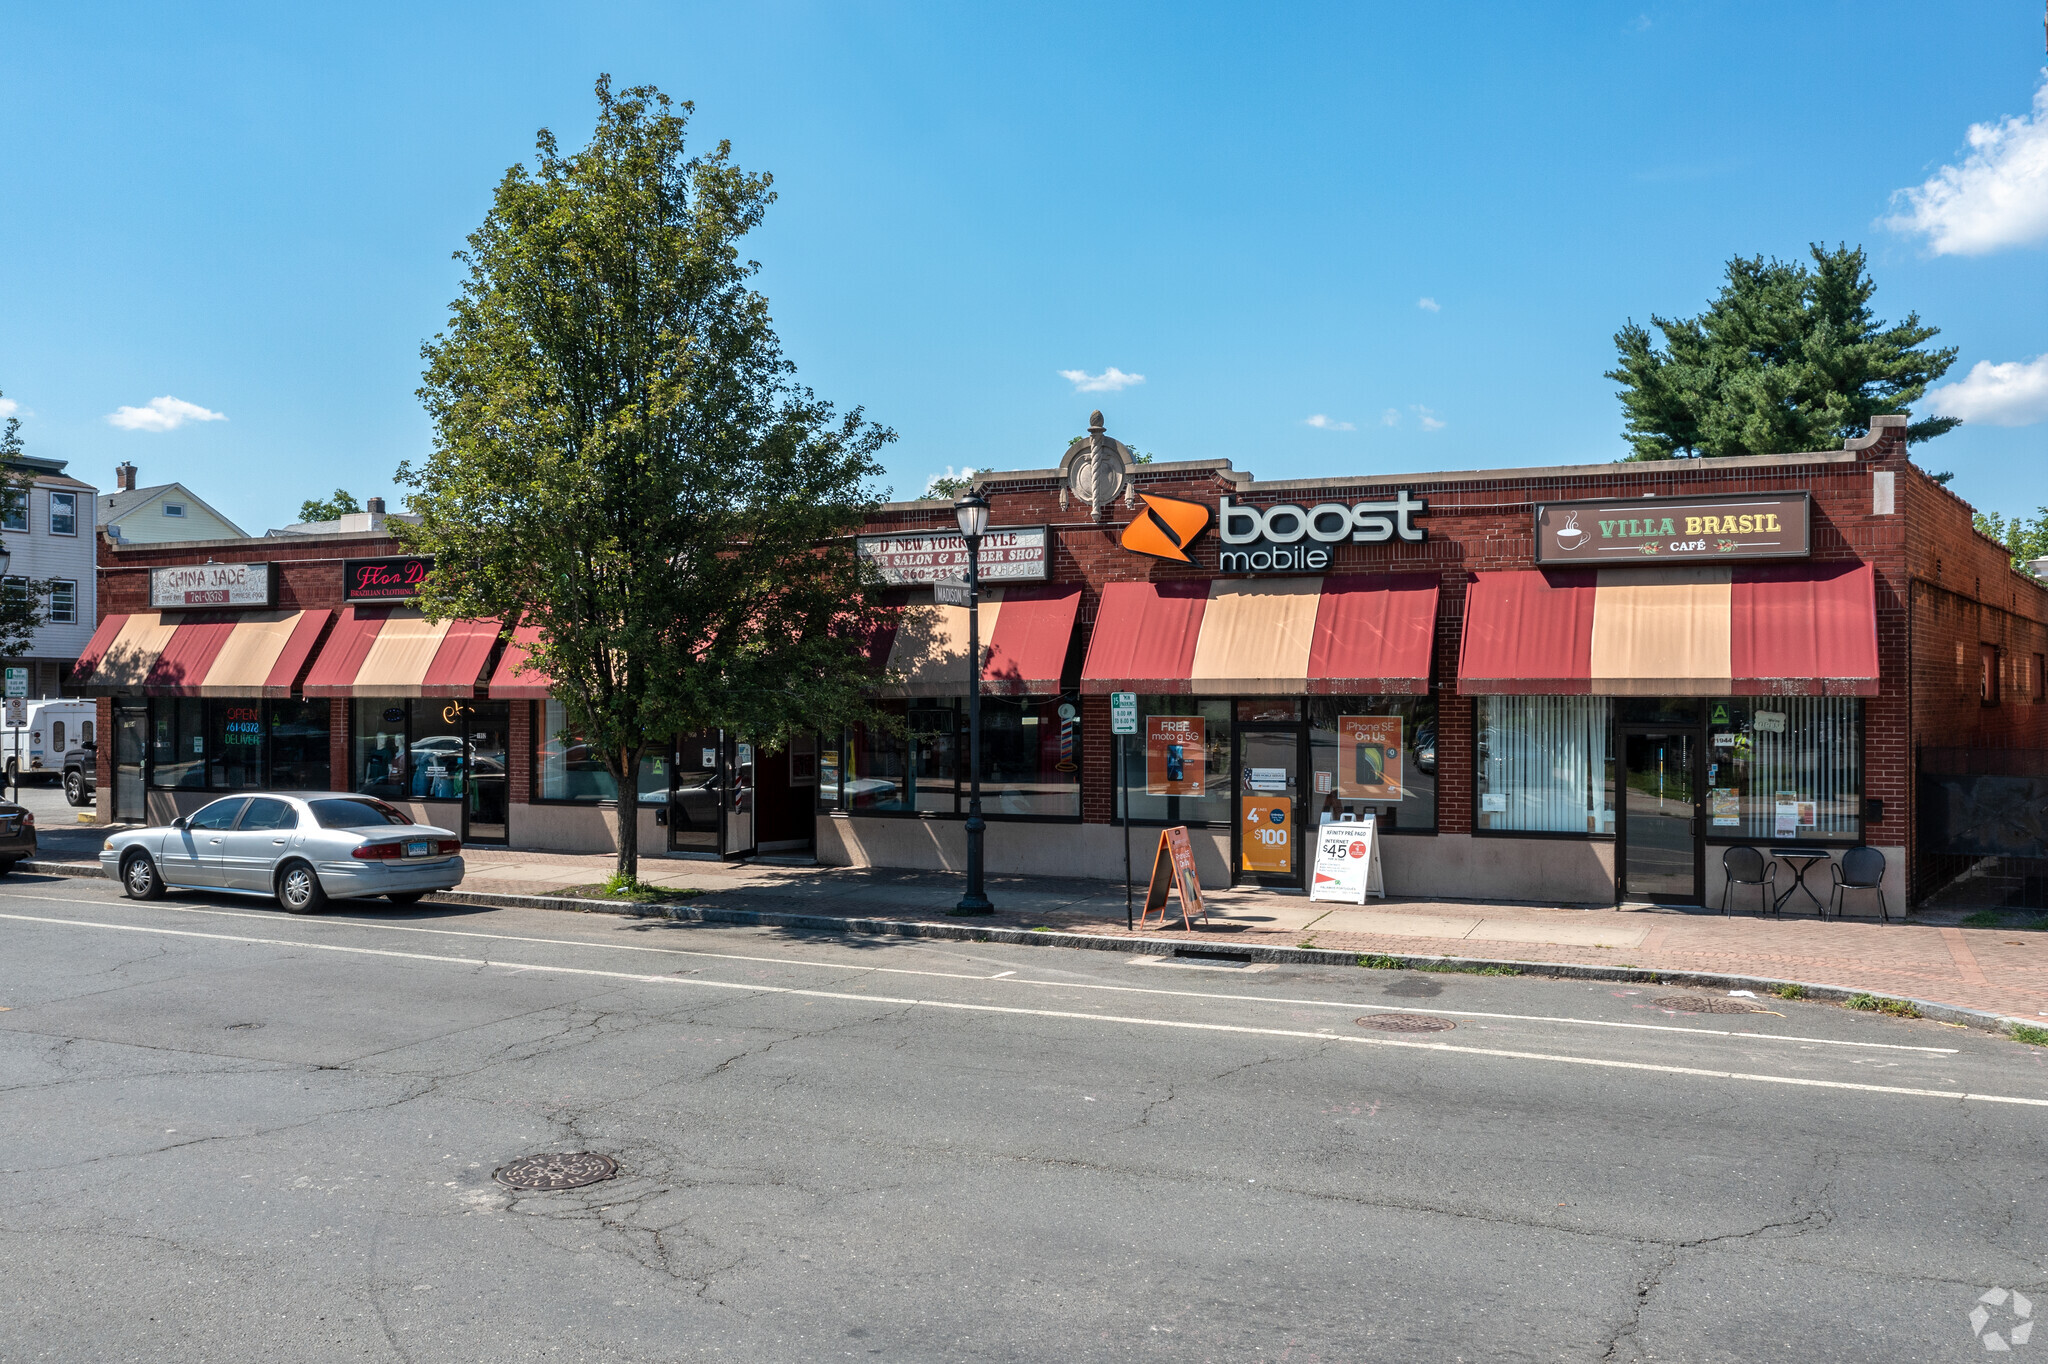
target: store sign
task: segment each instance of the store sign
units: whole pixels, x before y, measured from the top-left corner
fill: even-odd
[[[431,557],[401,556],[344,561],[345,598],[349,601],[402,600],[414,597],[435,564]]]
[[[1364,904],[1369,894],[1385,896],[1375,818],[1368,816],[1361,821],[1320,824],[1309,899]]]
[[[1799,494],[1732,495],[1706,498],[1654,498],[1538,504],[1535,515],[1535,562],[1541,565],[1606,565],[1654,560],[1686,562],[1807,557],[1811,548],[1811,495]]]
[[[1266,796],[1259,798],[1247,798],[1242,802],[1243,816],[1240,845],[1240,863],[1244,871],[1285,875],[1293,870],[1292,846],[1294,831],[1290,798],[1282,796]]]
[[[1205,719],[1201,717],[1151,716],[1146,720],[1146,792],[1152,795],[1198,796],[1204,795],[1205,765]]]
[[[1337,543],[1375,544],[1395,540],[1421,544],[1427,533],[1411,519],[1427,509],[1426,501],[1401,488],[1392,500],[1346,504],[1327,502],[1304,507],[1290,503],[1259,507],[1236,504],[1226,495],[1218,504],[1219,535],[1224,547],[1219,552],[1220,573],[1314,573],[1329,570]]]
[[[1401,737],[1402,721],[1400,716],[1340,716],[1338,721],[1340,790],[1338,794],[1347,799],[1399,801],[1403,798]]]
[[[151,570],[151,607],[158,610],[266,607],[273,605],[274,574],[271,563],[181,565]]]
[[[1139,494],[1146,510],[1126,526],[1120,538],[1122,547],[1137,553],[1178,562],[1193,563],[1186,548],[1209,526],[1211,511],[1205,504],[1150,494]]]
[[[898,586],[936,583],[945,580],[966,579],[968,558],[964,536],[955,530],[910,532],[856,537],[857,554],[874,566],[885,584]],[[1046,526],[992,528],[981,538],[979,550],[979,579],[984,582],[1045,580],[1048,576],[1048,539]]]

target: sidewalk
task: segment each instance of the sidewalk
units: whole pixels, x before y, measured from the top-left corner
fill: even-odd
[[[1241,889],[1206,891],[1212,922],[1207,930],[1187,935],[1175,918],[1169,937],[1350,952],[1490,958],[1772,977],[1939,1002],[2021,1018],[2048,1016],[2048,934],[1932,922],[1820,921],[1810,910],[1776,919],[1668,908],[1582,909],[1530,904],[1484,904],[1416,900],[1372,901],[1367,907],[1333,906],[1295,894]],[[640,875],[649,884],[701,890],[690,905],[962,924],[946,915],[963,889],[958,875],[644,858]],[[1103,882],[1001,877],[987,883],[999,913],[982,921],[998,927],[1125,934],[1124,888]],[[613,868],[609,855],[536,854],[470,848],[464,891],[543,896],[601,882]]]

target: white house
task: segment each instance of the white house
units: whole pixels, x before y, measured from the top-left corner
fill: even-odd
[[[116,467],[116,490],[98,497],[98,520],[111,539],[128,544],[247,538],[244,531],[178,482],[143,488],[136,487],[137,467],[126,462]]]
[[[0,499],[0,542],[8,556],[4,575],[11,581],[47,581],[46,623],[37,630],[27,659],[8,660],[12,666],[28,665],[30,697],[54,697],[62,694],[71,666],[89,643],[96,627],[96,488],[65,474],[66,461],[22,454],[7,467],[32,476],[33,486],[26,498]]]

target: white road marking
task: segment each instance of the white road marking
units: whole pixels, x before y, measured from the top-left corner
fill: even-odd
[[[1954,1099],[2048,1108],[2048,1099],[1827,1080],[1569,1055],[1243,1025],[1171,1020],[906,997],[895,997],[552,965],[523,963],[188,930],[0,913],[0,919],[53,925],[319,951],[531,973],[548,973],[684,988],[698,988],[1023,1017],[1033,1017],[1187,1031],[1290,1038],[1498,1059],[1531,1061],[1707,1079],[1716,1079],[1910,1097]]]
[[[1903,1051],[1954,1056],[1960,1049],[1763,1033],[1751,1031],[1549,1016],[1270,996],[1250,996],[1200,991],[1028,979],[1009,979],[1010,984],[1056,989],[1088,990],[1236,1002],[1426,1014],[1450,1017],[1494,1019],[1788,1042],[1800,1044]],[[879,966],[863,962],[833,963],[649,945],[572,940],[350,920],[323,916],[299,921],[307,927],[338,926],[532,944],[683,956],[838,971],[854,970],[940,979],[984,981],[1015,976],[1014,970],[994,976]],[[276,914],[229,910],[206,906],[152,903],[153,908],[171,912],[251,919],[276,923]],[[74,898],[0,892],[0,899],[17,899],[74,906],[82,903]],[[919,940],[905,939],[902,946],[924,946]]]

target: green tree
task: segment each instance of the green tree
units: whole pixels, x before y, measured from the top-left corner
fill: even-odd
[[[321,522],[335,520],[346,514],[360,513],[363,508],[356,498],[345,490],[337,488],[331,497],[326,499],[310,499],[302,502],[299,512],[299,522],[304,523]]]
[[[2024,568],[2027,561],[2048,557],[2048,506],[2043,506],[2032,519],[2018,514],[2008,519],[1997,513],[1976,512],[1973,517],[1975,529],[2006,547],[2015,568]]]
[[[1828,449],[1867,430],[1870,416],[1902,412],[1952,366],[1955,348],[1922,349],[1939,332],[1912,314],[1895,326],[1876,321],[1868,304],[1874,292],[1862,249],[1813,247],[1812,264],[1737,257],[1728,262],[1726,285],[1704,313],[1695,318],[1651,319],[1665,343],[1660,350],[1647,329],[1630,320],[1615,337],[1620,365],[1605,376],[1618,382],[1633,460],[1796,452]],[[1909,441],[1929,440],[1961,424],[1954,418],[1929,418],[1908,426]]]
[[[739,170],[723,142],[709,156],[684,153],[689,106],[642,86],[614,95],[605,76],[595,86],[600,115],[589,145],[568,154],[542,129],[535,164],[507,170],[484,222],[457,256],[469,269],[445,331],[426,345],[422,399],[436,427],[435,449],[422,465],[398,469],[420,523],[397,528],[408,548],[437,558],[419,602],[433,617],[513,616],[540,631],[533,665],[550,678],[569,725],[605,763],[619,791],[618,876],[637,878],[637,775],[643,754],[672,737],[723,728],[770,749],[803,729],[830,729],[869,713],[860,645],[875,622],[871,579],[850,538],[877,499],[869,484],[891,432],[833,408],[796,383],[738,245],[773,200],[770,177]]]
[[[10,576],[0,583],[0,657],[17,658],[30,653],[35,632],[45,621],[43,601],[51,587],[48,582]],[[17,417],[10,414],[0,429],[0,502],[17,509],[26,505],[33,487],[34,473],[20,462],[25,452]]]

